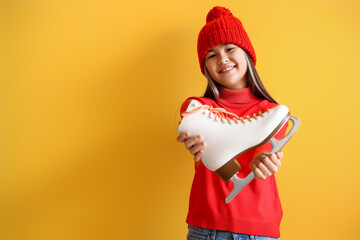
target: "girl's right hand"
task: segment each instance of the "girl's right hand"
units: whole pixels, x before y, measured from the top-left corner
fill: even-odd
[[[186,132],[183,133],[182,133],[177,137],[177,141],[184,143],[186,148],[187,148],[194,157],[194,161],[196,162],[200,160],[204,152],[203,150],[206,145],[205,142],[202,142],[202,136],[200,135],[192,137],[190,137],[190,133]]]

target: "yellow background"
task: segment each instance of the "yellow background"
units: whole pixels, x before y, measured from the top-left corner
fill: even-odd
[[[164,1],[160,0],[148,1],[57,1],[24,0],[0,2],[0,239],[5,240],[108,239],[185,239],[187,228],[185,221],[190,187],[194,170],[191,156],[182,145],[176,142],[179,108],[185,97],[202,95],[206,85],[198,65],[196,50],[197,33],[204,24],[207,12],[215,5],[227,6],[242,21],[250,37],[258,57],[257,69],[266,87],[277,100],[289,107],[293,115],[300,117],[302,125],[294,137],[284,149],[285,157],[277,176],[284,213],[281,230],[283,240],[310,239],[358,239],[360,232],[360,194],[359,179],[360,161],[357,147],[359,143],[360,4],[357,0],[247,1]]]

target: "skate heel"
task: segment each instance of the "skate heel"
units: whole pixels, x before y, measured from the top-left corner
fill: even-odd
[[[275,139],[275,137],[272,137],[269,141],[272,146],[272,148],[271,152],[274,153],[279,152],[282,148],[292,137],[300,126],[300,122],[299,118],[292,116],[290,116],[289,120],[292,121],[293,125],[292,129],[291,129],[285,137],[279,140]],[[244,187],[254,179],[254,173],[251,171],[246,177],[242,179],[237,176],[236,174],[231,177],[230,179],[234,184],[234,188],[226,198],[225,201],[227,205]]]

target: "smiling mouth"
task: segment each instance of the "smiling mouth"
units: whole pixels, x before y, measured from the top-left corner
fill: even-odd
[[[230,66],[232,67],[228,67],[218,72],[221,73],[227,72],[235,68],[237,66]]]

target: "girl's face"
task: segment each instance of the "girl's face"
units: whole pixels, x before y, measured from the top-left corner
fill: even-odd
[[[247,87],[246,73],[247,71],[247,63],[244,52],[241,48],[236,45],[232,44],[220,44],[209,50],[205,56],[205,65],[210,75],[214,81],[228,89],[233,90],[238,90]]]

